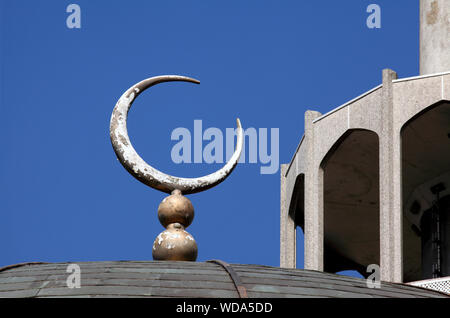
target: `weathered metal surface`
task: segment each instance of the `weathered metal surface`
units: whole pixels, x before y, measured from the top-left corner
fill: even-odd
[[[235,286],[240,298],[248,298],[248,296],[246,288],[242,282],[239,276],[234,270],[231,265],[223,261],[219,260],[210,260],[212,261],[208,261],[208,262],[217,264],[225,269],[228,274],[229,274],[232,281]]]
[[[225,273],[220,273],[219,275],[195,274],[185,275],[187,274],[160,274],[144,275],[140,273],[83,273],[83,280],[92,281],[98,279],[103,281],[110,280],[127,280],[131,281],[135,280],[140,281],[142,280],[147,281],[177,281],[196,282],[223,283],[229,284],[233,286],[228,275]],[[1,286],[6,286],[10,284],[17,284],[24,283],[28,284],[28,288],[32,283],[48,282],[46,281],[64,282],[67,278],[67,274],[59,274],[57,275],[51,275],[28,277],[11,277],[1,278],[0,281]]]
[[[229,280],[226,282],[222,282],[202,280],[185,280],[181,279],[175,280],[145,279],[113,279],[104,277],[102,278],[83,278],[83,283],[82,287],[95,286],[119,286],[142,287],[180,288],[195,288],[228,290],[235,291],[235,286]],[[65,279],[59,279],[57,280],[51,280],[29,283],[22,283],[0,284],[0,291],[33,289],[52,288],[67,288]]]
[[[171,195],[163,199],[158,208],[158,218],[161,224],[166,228],[171,224],[176,223],[180,223],[185,229],[191,224],[193,220],[195,215],[193,206],[191,202],[187,197],[183,196],[179,190],[174,190]]]
[[[218,266],[221,262],[203,263],[158,261],[132,262],[122,261],[118,262],[78,262],[81,269],[81,288],[70,289],[65,286],[69,274],[65,272],[69,263],[23,265],[0,271],[0,297],[184,297],[239,297],[239,291],[244,291],[235,286],[244,287],[249,298],[308,297],[356,297],[360,298],[399,297],[447,297],[444,294],[401,284],[383,283],[379,289],[367,288],[365,280],[326,273],[292,269],[285,269],[254,265],[237,265]]]
[[[38,292],[39,292],[39,289],[26,289],[24,290],[13,290],[0,292],[0,298],[25,298],[36,297]]]
[[[209,175],[197,178],[181,178],[168,175],[154,168],[145,162],[137,153],[133,147],[129,138],[127,130],[127,120],[128,112],[137,96],[147,89],[159,83],[177,81],[189,82],[199,84],[198,80],[183,76],[169,75],[154,77],[144,80],[128,89],[120,98],[113,111],[110,124],[110,136],[113,148],[120,162],[130,174],[143,183],[153,188],[164,192],[169,193],[176,189],[180,190],[183,194],[188,194],[200,192],[216,186],[227,178],[237,165],[242,150],[243,142],[243,133],[239,118],[237,120],[237,145],[234,153],[228,162],[219,170]]]
[[[158,235],[153,245],[152,250],[153,260],[191,261],[196,261],[198,250],[197,245],[194,239],[184,228],[180,223],[174,223],[168,225],[167,229]]]
[[[364,292],[367,287],[365,282],[358,284],[347,282],[340,282],[339,280],[319,279],[313,279],[306,277],[297,277],[289,279],[270,278],[252,277],[246,277],[242,276],[242,282],[247,286],[253,286],[257,284],[263,285],[274,286],[301,287],[319,288],[328,289],[336,289],[336,286],[343,290],[353,290],[360,288],[360,292]],[[380,295],[387,295],[387,293],[392,292],[398,297],[400,295],[410,295],[412,292],[416,295],[427,297],[429,297],[429,293],[426,291],[422,292],[419,290],[402,289],[400,285],[395,285],[395,287],[390,287],[390,285],[383,283]],[[372,293],[377,294],[376,290]]]
[[[23,262],[25,263],[20,263],[11,265],[3,266],[5,267],[0,267],[0,272],[12,269],[18,268],[24,266],[30,265],[34,265],[39,264],[39,265],[43,264],[47,264],[48,263],[40,262]]]
[[[166,197],[160,204],[158,210],[158,217],[161,223],[167,229],[159,234],[155,240],[152,249],[153,260],[196,261],[198,250],[196,242],[192,235],[185,230],[191,223],[194,217],[194,209],[189,199],[182,195],[181,190],[175,189],[170,196]]]
[[[140,275],[142,277],[151,277],[157,275],[169,275],[173,274],[188,275],[226,275],[226,273],[220,271],[214,270],[192,269],[181,269],[165,268],[163,267],[158,269],[132,268],[108,268],[82,269],[83,274],[100,274],[104,273],[113,274]],[[1,275],[0,278],[5,277],[31,277],[29,276],[38,277],[46,277],[54,274],[67,276],[68,274],[63,270],[51,270],[41,271],[37,270],[36,273],[32,272],[23,272],[13,273],[6,275],[6,273]]]
[[[79,289],[59,288],[43,289],[39,291],[37,297],[42,296],[74,295],[94,294],[111,295],[149,296],[156,297],[162,296],[181,297],[197,297],[201,298],[212,297],[216,297],[220,298],[225,297],[235,297],[235,292],[227,290],[202,289],[196,288],[170,288],[148,287],[119,286],[121,287],[112,286],[87,286]]]

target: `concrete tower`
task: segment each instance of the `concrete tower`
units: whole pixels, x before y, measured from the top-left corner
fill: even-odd
[[[382,73],[382,84],[323,115],[315,111],[307,111],[305,115],[305,133],[290,163],[281,167],[281,230],[280,263],[282,267],[296,267],[296,226],[302,227],[305,234],[305,269],[332,272],[353,269],[366,276],[367,265],[380,264],[381,280],[392,282],[410,282],[450,275],[450,0],[422,0],[420,4],[421,26],[420,62],[421,76],[399,79],[394,71],[385,68]]]
[[[450,4],[448,0],[420,0],[420,74],[423,75],[449,71],[450,67]]]

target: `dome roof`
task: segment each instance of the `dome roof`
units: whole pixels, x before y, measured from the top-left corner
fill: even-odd
[[[65,271],[71,263],[26,263],[0,268],[0,297],[183,297],[234,298],[247,296],[251,298],[274,297],[449,297],[441,293],[402,284],[382,283],[380,288],[371,289],[366,286],[366,280],[314,271],[295,269],[287,269],[256,265],[229,264],[219,261],[196,262],[152,261],[108,261],[106,262],[77,262],[81,269],[80,288],[69,289],[66,280],[73,273]]]

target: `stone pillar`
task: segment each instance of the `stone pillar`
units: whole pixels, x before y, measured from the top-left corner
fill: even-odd
[[[296,226],[295,221],[289,212],[289,204],[290,204],[286,187],[286,173],[288,168],[288,164],[281,164],[281,187],[280,200],[281,204],[280,211],[280,267],[285,268],[296,268]]]
[[[393,80],[397,78],[397,74],[393,70],[385,69],[383,72],[383,87],[382,126],[380,140],[380,163],[379,167],[380,171],[380,255],[381,281],[402,282],[403,277],[402,250],[402,218],[401,155],[400,135],[395,133],[394,128]]]
[[[420,0],[420,74],[423,75],[450,71],[450,0]]]
[[[305,233],[305,269],[323,271],[324,265],[324,233],[323,229],[324,225],[323,218],[323,172],[320,166],[320,162],[315,156],[314,132],[313,121],[322,115],[318,112],[308,110],[305,114],[305,139],[307,150],[307,160],[305,178],[305,223],[304,227]]]
[[[401,139],[400,131],[394,130],[394,133],[392,137],[392,146],[393,170],[392,181],[393,179],[392,198],[391,225],[391,231],[393,239],[392,244],[392,277],[391,281],[397,283],[403,283],[403,193],[402,184]]]

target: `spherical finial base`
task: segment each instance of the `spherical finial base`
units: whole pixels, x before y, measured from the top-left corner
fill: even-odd
[[[191,224],[194,217],[194,209],[190,200],[183,196],[180,190],[175,189],[172,193],[161,202],[158,208],[158,217],[161,223],[166,229],[166,230],[159,234],[153,245],[152,251],[153,259],[157,260],[196,261],[198,251],[197,245],[193,237],[184,229]]]
[[[156,260],[164,260],[187,261],[196,261],[198,250],[197,245],[194,239],[184,228],[180,223],[173,223],[168,226],[166,230],[159,234],[153,245],[152,251],[153,259]]]

